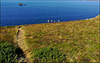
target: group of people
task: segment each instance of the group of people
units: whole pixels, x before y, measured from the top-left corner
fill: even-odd
[[[53,23],[54,22],[55,24],[55,20],[51,20],[51,23]],[[49,24],[50,20],[47,21]],[[60,22],[60,20],[57,21]]]

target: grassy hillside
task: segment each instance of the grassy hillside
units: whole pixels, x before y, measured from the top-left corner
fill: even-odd
[[[0,42],[6,42],[13,43],[14,42],[14,38],[16,35],[16,31],[15,26],[7,26],[3,27],[0,27]]]
[[[23,25],[23,29],[25,30],[26,34],[25,33],[28,49],[29,47],[29,51],[31,51],[31,52],[36,49],[40,49],[44,47],[54,47],[59,48],[59,50],[63,52],[65,55],[66,53],[66,58],[67,60],[65,61],[70,62],[99,62],[99,55],[100,57],[99,50],[99,27],[100,15],[96,17],[91,19],[85,20],[71,21],[67,22],[55,23],[39,24],[29,25]],[[33,56],[33,54],[31,55]],[[35,58],[31,58],[33,59]]]
[[[17,62],[18,55],[19,51],[18,53],[19,49],[19,48],[15,46],[14,45],[14,38],[16,35],[16,31],[15,26],[8,26],[4,27],[0,27],[0,63],[13,63]]]

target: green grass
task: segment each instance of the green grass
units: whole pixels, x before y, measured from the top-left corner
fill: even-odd
[[[41,63],[46,62],[44,63],[48,63],[52,62],[50,63],[54,62],[52,63],[57,62],[55,63],[60,62],[61,62],[61,63],[65,61],[66,61],[66,55],[61,52],[58,48],[46,47],[45,48],[37,49],[33,50],[34,55],[33,55],[32,59],[35,59],[33,60],[34,62],[35,63],[37,60],[37,63]]]
[[[10,44],[6,42],[0,42],[0,63],[12,63],[17,62],[17,58],[18,56],[16,52],[18,49],[18,48],[13,45]]]
[[[85,20],[71,21],[67,22],[55,23],[39,24],[29,25],[24,25],[24,28],[23,29],[25,30],[26,34],[25,33],[28,48],[30,49],[28,50],[32,52],[34,49],[38,48],[40,49],[44,47],[56,47],[64,53],[66,54],[67,62],[99,62],[99,55],[100,57],[99,50],[100,52],[99,47],[100,47],[99,42],[99,27],[100,27],[99,25],[100,15],[96,17],[91,19]]]

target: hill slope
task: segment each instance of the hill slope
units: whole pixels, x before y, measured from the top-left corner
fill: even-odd
[[[73,21],[65,22],[55,23],[39,24],[28,25],[24,25],[24,26],[23,30],[24,29],[26,33],[25,36],[26,36],[26,40],[29,51],[33,51],[34,49],[39,48],[39,49],[45,47],[56,47],[60,49],[61,51],[67,55],[66,57],[68,62],[83,62],[87,61],[92,62],[98,62],[99,60],[99,55],[100,57],[99,50],[99,27],[100,15],[96,17],[91,19],[83,20]]]

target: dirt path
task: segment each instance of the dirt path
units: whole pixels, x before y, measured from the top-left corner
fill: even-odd
[[[16,37],[16,40],[15,38],[17,46],[20,47],[20,48],[23,52],[24,56],[25,54],[25,59],[24,57],[20,57],[22,58],[18,61],[20,62],[24,62],[31,63],[30,60],[31,62],[30,55],[32,53],[28,52],[28,48],[27,48],[25,40],[25,35],[24,37],[25,33],[23,29],[22,28],[22,27],[19,26],[18,29]]]

